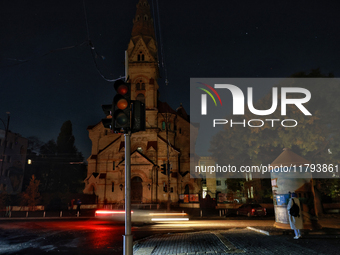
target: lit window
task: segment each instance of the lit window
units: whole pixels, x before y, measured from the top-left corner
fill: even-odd
[[[29,158],[27,164],[30,164],[28,165],[32,164],[32,160],[30,159]]]
[[[204,199],[206,197],[207,193],[207,187],[203,187],[202,198]]]

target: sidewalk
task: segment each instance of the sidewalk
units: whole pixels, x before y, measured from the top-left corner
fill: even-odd
[[[335,218],[324,218],[318,222],[324,227],[319,230],[302,230],[303,237],[298,240],[293,240],[293,231],[288,229],[286,230],[276,228],[272,226],[258,227],[236,228],[225,230],[219,230],[203,231],[188,233],[167,234],[150,237],[135,242],[134,247],[134,255],[174,255],[213,254],[308,254],[338,254],[339,245],[338,242],[340,235],[340,221],[339,217]],[[327,245],[327,241],[336,242],[335,248]],[[315,251],[315,243],[320,243],[321,238],[325,244],[319,245]],[[296,245],[298,241],[300,245]]]

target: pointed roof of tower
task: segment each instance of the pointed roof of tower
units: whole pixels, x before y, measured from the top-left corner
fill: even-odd
[[[306,164],[310,164],[310,161],[307,160],[293,152],[287,148],[284,148],[282,153],[269,165],[274,166],[286,166]]]
[[[139,0],[137,7],[135,18],[133,20],[134,26],[133,24],[132,32],[131,34],[132,38],[136,36],[147,36],[151,37],[155,40],[155,36],[154,25],[151,13],[150,6],[147,0]]]

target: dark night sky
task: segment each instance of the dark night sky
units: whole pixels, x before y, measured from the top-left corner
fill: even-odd
[[[114,94],[113,83],[105,81],[99,74],[92,59],[90,47],[87,42],[89,36],[98,54],[96,60],[100,71],[109,79],[114,79],[124,76],[124,53],[129,42],[137,0],[127,0],[123,1],[107,0],[85,1],[89,34],[87,32],[83,0],[56,0],[36,1],[13,0],[0,2],[0,87],[0,118],[6,121],[6,111],[11,112],[10,131],[20,133],[23,137],[36,136],[45,141],[57,138],[62,122],[71,119],[78,149],[83,152],[85,159],[90,155],[91,143],[88,137],[87,126],[97,124],[104,116],[100,105],[111,103]],[[299,71],[308,71],[313,68],[321,68],[323,73],[333,72],[338,78],[340,67],[339,49],[340,41],[338,29],[339,25],[338,11],[340,6],[338,1],[305,0],[299,1],[281,1],[191,0],[174,0],[158,1],[161,30],[156,33],[163,36],[159,47],[160,61],[164,60],[166,67],[161,69],[162,78],[159,82],[162,101],[167,101],[175,110],[181,102],[189,113],[189,77],[285,77]],[[165,87],[164,80],[166,73],[170,84]],[[156,4],[156,0],[149,0],[150,4]],[[164,54],[160,54],[162,45]]]

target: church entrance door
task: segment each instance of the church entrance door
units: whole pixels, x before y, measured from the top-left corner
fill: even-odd
[[[131,179],[131,203],[135,204],[138,203],[142,203],[143,193],[142,179],[139,177],[135,177]]]

